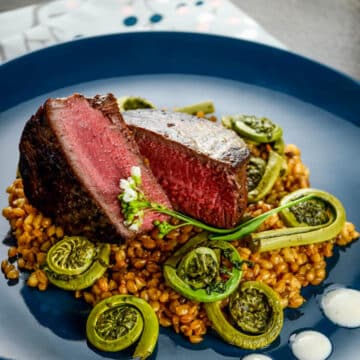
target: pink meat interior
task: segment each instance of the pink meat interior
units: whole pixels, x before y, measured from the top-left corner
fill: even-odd
[[[202,219],[209,224],[222,227],[232,227],[236,225],[240,219],[239,218],[238,204],[239,196],[237,177],[235,170],[231,171],[225,171],[223,166],[216,167],[216,163],[212,162],[210,163],[200,156],[195,156],[187,149],[181,145],[166,141],[161,137],[153,133],[146,131],[143,135],[141,129],[136,128],[136,140],[142,154],[149,160],[152,171],[166,193],[170,201],[174,207],[196,218]]]
[[[129,178],[132,166],[140,166],[142,174],[142,190],[151,200],[168,206],[167,199],[159,185],[155,182],[149,170],[145,168],[137,152],[133,150],[119,126],[111,124],[110,120],[99,111],[91,107],[86,98],[72,97],[66,100],[65,107],[63,99],[58,106],[54,100],[53,112],[59,112],[52,117],[57,119],[53,125],[59,138],[65,149],[73,169],[77,169],[78,175],[82,182],[102,207],[115,226],[123,218],[117,196],[120,192],[119,183],[120,179]],[[145,216],[141,231],[146,231],[152,228],[153,221],[159,218],[159,214],[149,212]]]

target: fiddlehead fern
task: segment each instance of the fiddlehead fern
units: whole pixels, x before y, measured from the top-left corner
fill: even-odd
[[[110,249],[110,244],[94,244],[84,237],[76,236],[68,237],[66,236],[60,241],[53,245],[47,253],[46,262],[44,269],[50,282],[56,286],[68,290],[79,290],[90,286],[99,278],[103,275],[109,265]]]
[[[113,352],[122,350],[132,345],[139,339],[137,346],[133,355],[134,358],[145,359],[151,355],[156,345],[159,332],[159,324],[155,313],[151,306],[143,299],[128,295],[115,295],[100,302],[93,308],[87,320],[86,329],[87,337],[90,343],[97,348],[104,351],[111,351]]]

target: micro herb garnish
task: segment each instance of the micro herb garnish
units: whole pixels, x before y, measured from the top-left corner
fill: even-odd
[[[122,191],[118,197],[124,217],[124,225],[133,231],[137,231],[142,225],[145,213],[149,211],[153,211],[167,215],[182,221],[179,225],[172,225],[165,221],[155,221],[154,224],[159,230],[159,236],[163,237],[173,230],[186,225],[192,225],[197,227],[210,233],[210,239],[215,240],[223,240],[228,241],[237,240],[253,232],[270,216],[299,203],[314,198],[311,193],[296,199],[264,213],[243,223],[232,229],[224,229],[212,227],[179,212],[169,209],[162,205],[148,200],[141,189],[141,169],[135,166],[131,168],[131,176],[126,179],[120,179],[120,188]]]
[[[224,266],[221,262],[224,251],[231,255],[231,260],[241,263],[241,258],[235,247],[231,243],[223,241],[208,241],[208,233],[202,232],[191,238],[166,260],[163,265],[163,274],[166,282],[170,287],[183,296],[191,300],[202,302],[211,302],[224,299],[230,295],[238,286],[240,282],[242,274],[242,270],[237,268]]]

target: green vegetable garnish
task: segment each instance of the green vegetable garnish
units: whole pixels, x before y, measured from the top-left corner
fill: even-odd
[[[211,248],[205,247],[198,247],[191,251],[186,254],[180,262],[178,266],[177,273],[180,279],[184,281],[188,284],[194,289],[198,289],[205,288],[212,283],[213,283],[219,274],[219,264],[216,253]]]
[[[241,259],[236,249],[230,244],[222,241],[216,242],[208,240],[208,235],[204,232],[191,239],[170,257],[164,264],[163,271],[166,282],[176,291],[189,299],[202,302],[211,302],[223,299],[230,295],[238,286],[242,275],[241,266]],[[231,268],[220,268],[221,255],[227,258],[232,265]],[[226,274],[226,278],[221,277]]]
[[[284,154],[285,144],[283,139],[282,137],[271,143],[273,150],[282,155]]]
[[[221,309],[221,301],[205,304],[205,309],[214,329],[226,342],[242,348],[252,350],[262,348],[273,342],[280,334],[283,324],[283,312],[278,294],[267,285],[258,281],[249,281],[241,284],[238,289],[230,296],[228,309]]]
[[[269,119],[264,117],[260,118],[255,116],[245,115],[232,115],[230,116],[225,116],[222,118],[222,122],[225,127],[231,128],[237,132],[241,136],[245,138],[256,142],[257,143],[269,143],[274,142],[278,140],[282,137],[282,129],[278,125],[274,123]]]
[[[122,208],[122,212],[125,219],[124,224],[132,230],[138,230],[143,220],[144,213],[147,211],[154,211],[168,215],[181,220],[183,223],[179,225],[173,226],[165,222],[156,221],[154,224],[160,229],[159,236],[164,236],[170,231],[182,226],[188,225],[192,225],[202,229],[210,233],[209,238],[213,240],[223,240],[230,241],[239,239],[253,232],[270,216],[286,208],[313,197],[311,194],[293,201],[271,210],[255,218],[249,220],[232,229],[221,229],[210,226],[176,211],[169,209],[162,205],[148,201],[141,189],[141,179],[140,168],[134,166],[131,171],[131,176],[127,179],[121,179],[120,184],[120,188],[124,191],[118,196]]]
[[[206,101],[190,105],[182,107],[175,108],[174,110],[175,112],[179,112],[186,113],[191,115],[195,115],[199,112],[206,114],[215,112],[215,108],[213,102],[209,100],[207,101]]]
[[[251,234],[252,243],[254,250],[262,252],[292,246],[297,246],[311,244],[326,241],[334,238],[341,232],[346,220],[345,210],[340,201],[335,197],[327,192],[310,188],[296,191],[286,196],[281,200],[280,207],[287,205],[297,199],[303,199],[311,193],[312,198],[292,206],[282,209],[281,216],[286,224],[291,227],[282,229],[270,230]]]
[[[110,251],[110,245],[104,243],[97,245],[87,239],[88,238],[77,236],[67,236],[52,246],[47,254],[46,261],[44,268],[50,282],[56,286],[66,290],[78,290],[86,288],[90,286],[99,278],[103,275],[109,265]]]
[[[100,350],[113,352],[122,350],[132,345],[140,338],[133,355],[133,358],[142,359],[148,358],[152,353],[156,345],[159,333],[159,324],[155,313],[151,306],[144,300],[130,295],[115,295],[100,302],[92,309],[87,320],[86,329],[87,337],[90,343]]]
[[[210,235],[210,240],[221,240],[230,241],[242,238],[255,232],[260,225],[269,217],[287,208],[295,205],[302,202],[310,199],[315,196],[310,192],[310,193],[302,197],[300,197],[287,203],[282,204],[278,207],[268,211],[254,218],[248,220],[241,224],[235,228],[230,230],[228,233],[219,234],[215,234]],[[276,231],[281,231],[279,230],[273,230]]]
[[[247,167],[247,187],[248,193],[256,188],[257,186],[260,182],[262,178],[265,171],[266,165],[266,161],[264,160],[260,157],[250,156],[250,158]]]
[[[276,152],[271,150],[269,153],[268,160],[265,166],[261,163],[262,159],[260,158],[250,158],[249,164],[247,169],[248,177],[248,185],[250,183],[250,188],[248,188],[248,202],[257,202],[270,192],[274,184],[280,175],[282,170],[284,167],[284,163],[285,161],[281,155]]]
[[[118,99],[117,101],[120,111],[134,110],[139,109],[152,109],[156,107],[148,100],[140,97],[130,96],[125,96],[123,97]]]

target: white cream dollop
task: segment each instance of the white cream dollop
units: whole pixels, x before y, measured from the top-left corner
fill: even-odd
[[[307,330],[291,335],[289,340],[290,342],[291,349],[295,357],[299,360],[324,360],[328,358],[331,353],[332,349],[332,345],[330,341],[326,336],[319,332],[311,330]]]
[[[336,324],[340,326],[351,328],[358,327],[360,326],[360,291],[352,289],[346,288],[336,288],[338,289],[331,290],[327,292],[322,296],[320,304],[324,314],[329,320]]]
[[[272,360],[272,358],[262,354],[250,354],[248,355],[247,355],[240,360]]]

